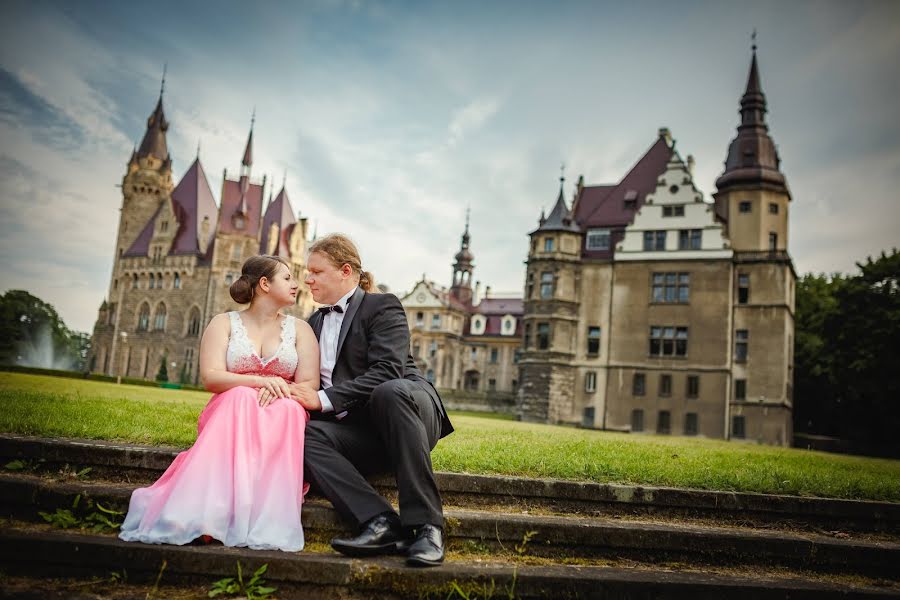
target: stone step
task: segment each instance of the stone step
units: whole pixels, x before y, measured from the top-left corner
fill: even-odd
[[[709,519],[727,523],[784,526],[803,529],[878,532],[900,535],[900,503],[849,500],[781,495],[681,489],[660,487],[532,479],[522,477],[477,475],[437,472],[436,477],[443,500],[449,505],[472,507],[506,507],[511,510],[548,511],[587,515],[621,515]],[[180,449],[89,440],[51,439],[0,433],[0,466],[14,459],[25,459],[40,470],[57,469],[63,465],[93,468],[90,475],[128,481],[147,482],[156,479],[169,465]],[[372,479],[374,485],[388,495],[395,491],[394,480],[387,476]]]
[[[888,577],[899,577],[896,566],[900,563],[900,543],[881,540],[841,539],[809,533],[662,522],[633,521],[595,517],[567,516],[458,509],[445,509],[449,549],[478,548],[485,552],[518,551],[524,555],[555,558],[566,557],[627,559],[638,562],[678,561],[698,565],[754,565],[813,570],[820,572]],[[0,474],[0,509],[6,517],[41,522],[38,511],[52,512],[59,508],[70,508],[77,494],[114,509],[125,511],[134,485],[71,481],[55,481],[32,475]],[[304,504],[302,518],[308,540],[324,543],[346,530],[333,509],[323,499],[315,499]]]
[[[712,573],[699,570],[645,569],[587,565],[533,565],[495,561],[451,560],[433,569],[413,569],[405,566],[401,557],[385,557],[361,560],[323,552],[286,553],[211,546],[177,546],[125,543],[112,536],[36,530],[14,525],[0,526],[0,564],[7,575],[28,574],[42,580],[59,576],[108,576],[110,572],[127,571],[129,583],[150,582],[158,578],[168,585],[175,583],[208,585],[221,578],[234,576],[238,560],[247,574],[266,564],[266,584],[278,587],[278,597],[284,600],[328,598],[351,600],[366,598],[439,598],[458,597],[628,599],[758,599],[825,600],[833,598],[883,599],[900,597],[896,586],[879,587],[851,582],[775,575],[759,571],[750,576],[731,573]]]

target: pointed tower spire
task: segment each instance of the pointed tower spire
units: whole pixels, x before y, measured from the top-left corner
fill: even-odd
[[[252,147],[253,131],[255,123],[255,107],[254,107],[251,119],[251,124],[250,131],[242,160],[242,166],[247,168],[248,172],[250,167],[252,166]]]
[[[780,171],[780,159],[775,145],[770,136],[765,118],[767,110],[767,102],[762,89],[757,56],[756,31],[752,37],[752,57],[745,91],[740,101],[740,109],[741,121],[737,129],[737,134],[730,144],[723,174],[716,180],[716,186],[719,191],[738,185],[751,185],[756,186],[762,184],[779,191],[788,192],[784,176]]]
[[[537,231],[566,231],[581,232],[578,226],[574,221],[571,212],[566,204],[564,196],[564,186],[565,178],[563,174],[564,165],[561,166],[560,185],[557,199],[552,210],[548,216],[544,217],[543,208]]]
[[[147,128],[140,145],[137,151],[136,156],[140,158],[146,157],[151,155],[165,163],[169,163],[169,153],[167,148],[166,135],[169,125],[165,117],[163,107],[163,98],[165,82],[165,75],[166,67],[164,66],[159,98],[156,107],[147,120]]]
[[[464,304],[471,305],[473,298],[471,283],[474,269],[473,261],[474,257],[469,248],[470,240],[469,229],[470,213],[470,209],[467,207],[466,215],[465,228],[461,238],[460,249],[454,257],[455,261],[453,265],[452,285],[450,291],[451,295]]]

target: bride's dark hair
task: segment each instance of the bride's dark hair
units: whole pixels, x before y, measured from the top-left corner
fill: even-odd
[[[241,276],[231,284],[229,291],[234,301],[240,304],[245,304],[251,302],[255,294],[255,290],[261,278],[273,279],[278,270],[279,265],[283,264],[290,269],[290,265],[281,257],[270,255],[257,255],[249,258],[243,263]]]
[[[381,290],[376,287],[374,277],[371,272],[362,270],[359,252],[354,243],[348,236],[340,233],[334,233],[315,240],[309,248],[309,254],[317,252],[327,257],[334,266],[339,269],[345,264],[349,265],[354,273],[359,276],[359,286],[368,293],[377,293]]]

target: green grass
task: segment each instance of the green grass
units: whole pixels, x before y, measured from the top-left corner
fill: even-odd
[[[714,440],[656,436],[641,436],[517,422],[465,413],[452,414],[456,432],[439,443],[433,454],[435,469],[465,473],[499,474],[587,481],[880,500],[900,501],[900,461],[859,457]],[[203,392],[168,390],[61,378],[0,372],[0,431],[32,435],[100,439],[185,447],[194,442],[198,415],[211,395]]]

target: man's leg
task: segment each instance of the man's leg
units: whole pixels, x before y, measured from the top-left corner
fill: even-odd
[[[309,422],[306,429],[304,465],[306,479],[330,501],[342,517],[358,526],[378,515],[393,510],[389,502],[375,491],[364,475],[384,470],[387,458],[381,440],[371,432],[352,424],[314,420]]]
[[[381,438],[397,480],[401,521],[406,528],[428,524],[443,528],[443,515],[440,495],[435,482],[430,455],[440,436],[440,417],[432,399],[422,383],[406,380],[391,380],[376,387],[369,401],[368,408],[372,422]]]

